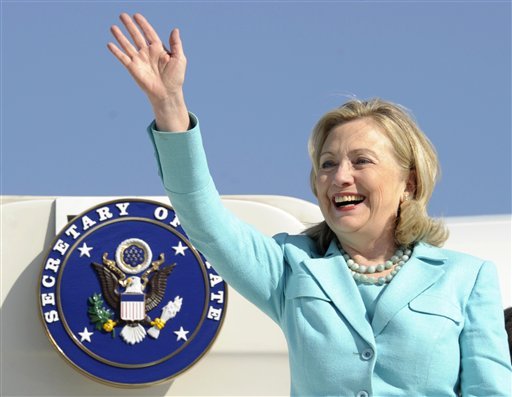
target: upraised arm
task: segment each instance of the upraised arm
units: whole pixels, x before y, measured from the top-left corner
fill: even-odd
[[[146,94],[154,111],[157,128],[162,131],[178,132],[187,131],[189,124],[189,117],[183,94],[183,85],[185,78],[187,60],[184,54],[179,29],[173,29],[169,38],[170,49],[167,50],[152,26],[141,14],[135,14],[132,19],[128,14],[122,13],[120,19],[131,37],[132,41],[127,38],[118,26],[112,26],[111,31],[120,46],[110,42],[107,46],[113,54],[126,68],[140,87]]]

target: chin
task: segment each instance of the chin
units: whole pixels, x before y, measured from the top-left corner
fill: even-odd
[[[351,220],[343,219],[342,220],[338,219],[326,219],[327,223],[331,229],[335,234],[339,236],[340,234],[347,233],[354,233],[360,231],[362,227],[362,223],[355,220]]]

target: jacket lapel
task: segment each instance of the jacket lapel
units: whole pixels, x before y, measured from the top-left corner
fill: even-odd
[[[372,324],[373,332],[375,336],[381,333],[385,327],[394,316],[414,298],[422,293],[432,285],[444,274],[443,263],[446,259],[441,253],[439,249],[435,248],[423,243],[420,243],[414,248],[413,255],[388,286],[382,295],[376,306]]]
[[[368,343],[374,347],[375,341],[372,329],[366,317],[366,310],[360,294],[354,281],[335,242],[333,241],[326,253],[325,257],[319,258],[305,259],[304,264],[313,276],[341,314],[350,324],[357,333]]]

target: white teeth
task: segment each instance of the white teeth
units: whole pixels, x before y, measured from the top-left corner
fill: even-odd
[[[345,195],[341,196],[335,196],[334,199],[335,203],[341,203],[349,201],[359,201],[364,200],[364,196],[356,195]]]

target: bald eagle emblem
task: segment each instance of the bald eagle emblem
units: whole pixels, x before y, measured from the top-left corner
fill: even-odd
[[[215,269],[189,240],[174,209],[161,201],[154,201],[138,198],[121,198],[99,203],[81,213],[84,199],[63,198],[56,201],[56,213],[69,220],[48,247],[38,281],[38,309],[44,329],[50,343],[64,359],[92,379],[114,386],[150,386],[173,379],[202,359],[217,338],[225,318],[228,295],[227,285]]]
[[[181,307],[182,299],[178,296],[163,308],[161,318],[151,319],[148,313],[157,307],[164,297],[167,286],[168,278],[176,264],[164,266],[165,257],[162,252],[158,259],[153,262],[150,247],[141,239],[129,239],[122,242],[117,248],[114,260],[108,258],[108,252],[103,253],[103,264],[92,263],[100,281],[103,296],[105,300],[119,315],[119,319],[115,321],[110,319],[106,322],[111,329],[118,324],[124,325],[120,333],[123,340],[127,343],[133,345],[142,341],[147,333],[156,339],[167,320],[175,316]],[[148,332],[144,326],[151,327]]]

